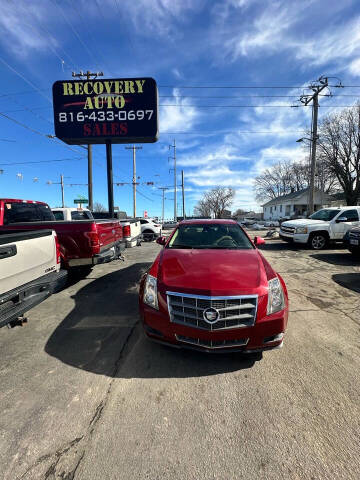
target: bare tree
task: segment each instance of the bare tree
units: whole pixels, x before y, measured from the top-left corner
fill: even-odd
[[[207,216],[213,215],[216,218],[221,218],[223,215],[225,210],[229,208],[233,201],[235,194],[235,190],[231,188],[221,187],[217,187],[205,193],[203,198],[199,201],[195,208],[196,215]]]
[[[288,161],[279,162],[266,170],[260,175],[255,178],[254,188],[257,201],[266,201],[286,194],[304,189],[309,186],[310,170],[309,164],[304,162],[294,162]],[[317,167],[317,179],[316,186],[326,193],[334,193],[337,183],[336,178],[329,168],[327,162],[323,159],[319,159]]]
[[[337,179],[344,192],[347,205],[356,205],[360,197],[360,102],[351,109],[327,116],[320,124],[319,129],[318,152],[319,160],[323,161],[332,175]]]
[[[209,204],[203,199],[200,199],[197,204],[194,208],[194,214],[197,216],[201,217],[205,217],[210,218],[211,216],[211,209]]]
[[[95,202],[94,204],[93,211],[98,212],[103,212],[107,211],[104,205],[99,202]]]

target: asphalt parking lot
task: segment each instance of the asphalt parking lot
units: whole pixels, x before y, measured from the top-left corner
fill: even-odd
[[[172,349],[148,342],[143,336],[137,317],[137,287],[140,276],[150,265],[161,247],[150,242],[126,251],[126,260],[97,266],[89,276],[75,282],[28,313],[29,322],[26,326],[0,330],[0,397],[2,413],[0,423],[0,478],[7,480],[27,480],[214,479],[218,480],[259,479],[357,479],[360,468],[360,342],[360,264],[345,250],[338,247],[318,252],[296,248],[279,240],[269,240],[261,250],[287,283],[290,299],[290,318],[283,349],[265,353],[262,361],[253,363],[236,355],[210,355]]]

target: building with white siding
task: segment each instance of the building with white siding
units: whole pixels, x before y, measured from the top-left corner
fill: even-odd
[[[282,218],[289,218],[307,216],[309,193],[309,188],[301,190],[277,197],[262,205],[264,220],[278,220]],[[324,204],[328,204],[330,196],[320,190],[316,189],[314,193],[314,209],[315,211],[323,207]]]

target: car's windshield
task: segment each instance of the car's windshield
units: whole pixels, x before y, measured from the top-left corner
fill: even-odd
[[[244,232],[237,224],[192,224],[188,225],[179,225],[169,243],[167,248],[192,249],[190,248],[201,249],[252,249],[253,246]]]
[[[329,221],[333,219],[340,211],[340,209],[323,209],[316,212],[309,217],[311,219],[316,220]]]

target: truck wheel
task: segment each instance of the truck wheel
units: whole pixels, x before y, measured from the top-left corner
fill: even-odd
[[[311,235],[311,236],[309,240],[309,245],[312,249],[316,250],[320,250],[323,249],[327,246],[328,242],[328,238],[325,234],[321,232],[317,233],[316,232]]]
[[[146,230],[143,232],[144,240],[148,242],[152,242],[153,241],[155,237],[153,232],[150,230]]]

